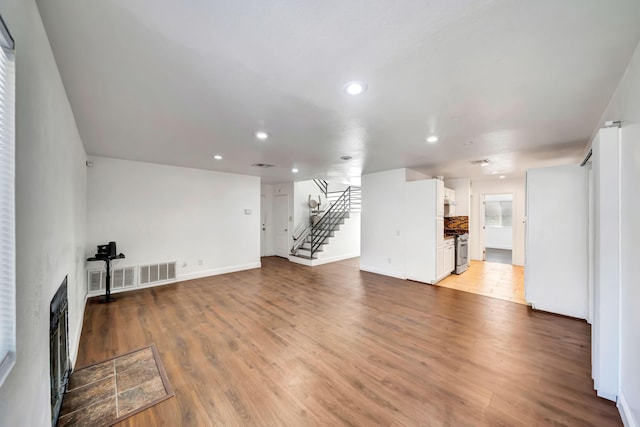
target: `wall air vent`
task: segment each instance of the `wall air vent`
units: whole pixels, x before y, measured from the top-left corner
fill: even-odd
[[[471,164],[478,165],[485,165],[489,164],[489,160],[487,159],[482,159],[480,160],[476,160],[470,161]]]
[[[135,276],[135,266],[112,269],[111,273],[111,290],[119,290],[136,287]],[[89,294],[98,294],[104,292],[106,287],[106,269],[101,269],[97,270],[88,270],[88,290]]]
[[[114,290],[129,288],[135,287],[135,267],[127,267],[113,270],[111,278],[111,288]]]
[[[144,285],[167,281],[168,280],[172,280],[176,278],[176,261],[164,263],[147,265],[139,267],[140,271],[139,280],[140,286]]]
[[[272,164],[260,163],[257,163],[250,165],[254,167],[265,168],[270,168],[276,166]]]

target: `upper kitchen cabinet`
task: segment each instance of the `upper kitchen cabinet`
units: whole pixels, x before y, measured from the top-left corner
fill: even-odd
[[[436,198],[436,216],[440,217],[444,217],[444,207],[445,193],[444,182],[440,180],[436,179],[437,180],[428,180],[428,182],[435,182]]]
[[[456,191],[449,188],[444,188],[444,217],[452,217],[456,215]]]

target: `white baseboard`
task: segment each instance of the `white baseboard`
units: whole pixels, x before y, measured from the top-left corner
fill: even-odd
[[[487,249],[498,249],[509,250],[513,250],[512,246],[500,245],[496,245],[488,246],[489,245],[485,246]]]
[[[174,279],[158,282],[153,282],[153,283],[141,286],[137,286],[123,289],[111,290],[112,295],[120,293],[134,291],[149,288],[167,285],[179,282],[229,273],[257,268],[261,268],[261,262],[252,263],[207,270],[204,270],[186,274],[179,275]],[[91,298],[104,295],[104,291],[90,293],[87,297]]]
[[[624,394],[621,391],[618,397],[617,406],[623,422],[624,427],[640,427],[637,420],[635,419],[633,414],[625,398]]]
[[[307,266],[317,266],[325,264],[353,258],[361,256],[358,254],[347,254],[349,255],[344,255],[327,258],[320,258],[311,260],[302,258],[292,255],[288,257],[289,261],[299,264]]]
[[[229,273],[247,270],[257,268],[261,268],[261,262],[257,262],[245,264],[232,266],[219,268],[178,275],[176,281],[182,281],[195,279]]]
[[[389,271],[385,271],[377,268],[366,266],[361,264],[360,266],[360,270],[372,273],[388,276],[396,278],[405,280],[407,278],[404,275],[398,272]]]
[[[349,254],[331,257],[325,258],[320,258],[316,260],[313,260],[313,265],[320,265],[333,262],[359,257],[361,255],[358,253],[352,253],[354,254]]]

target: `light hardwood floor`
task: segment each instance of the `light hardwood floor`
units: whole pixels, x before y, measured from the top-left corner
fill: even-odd
[[[526,304],[524,293],[524,267],[499,263],[480,261],[471,261],[469,269],[460,275],[453,274],[440,282],[436,285],[444,287],[486,296],[522,304]]]
[[[206,278],[117,295],[118,301],[105,305],[92,300],[88,303],[77,364],[78,368],[155,342],[176,396],[122,422],[119,426],[302,426],[377,425],[434,426],[531,425],[616,426],[622,425],[614,403],[596,397],[590,377],[590,328],[585,322],[533,311],[527,306],[436,286],[431,286],[358,271],[358,258],[311,268],[276,258],[263,258],[263,268]]]

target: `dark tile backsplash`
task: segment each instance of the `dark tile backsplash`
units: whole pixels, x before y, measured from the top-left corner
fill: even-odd
[[[469,216],[457,216],[453,217],[444,217],[444,228],[446,232],[446,230],[455,231],[463,231],[468,232],[469,228]]]

